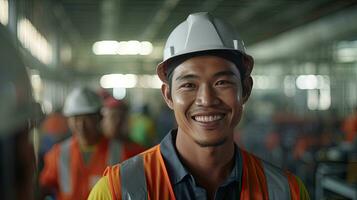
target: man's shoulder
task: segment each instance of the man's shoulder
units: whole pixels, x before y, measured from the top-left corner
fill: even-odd
[[[59,154],[62,148],[66,146],[69,146],[70,145],[72,140],[73,140],[72,137],[70,137],[58,143],[54,144],[46,154],[48,155]]]
[[[265,160],[255,155],[254,154],[242,149],[239,149],[241,153],[242,154],[245,161],[249,160],[249,162],[255,162],[260,164],[264,169],[265,170],[272,171],[270,172],[283,174],[285,173],[284,170],[268,161]]]
[[[115,167],[119,167],[125,165],[137,163],[139,161],[143,159],[144,156],[146,160],[150,160],[153,156],[156,156],[158,152],[160,152],[159,148],[161,147],[158,145],[155,146],[150,148],[146,150],[141,152],[142,153],[136,154],[136,155],[129,158],[119,164],[112,166]]]

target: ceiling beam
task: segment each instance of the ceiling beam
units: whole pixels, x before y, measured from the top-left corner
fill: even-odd
[[[120,0],[103,0],[101,4],[101,28],[100,37],[101,39],[110,40],[114,40],[117,35],[116,31],[115,31],[117,26],[120,22],[119,12]]]
[[[59,24],[63,32],[67,33],[68,38],[73,45],[78,46],[83,43],[81,38],[82,38],[78,30],[73,24],[70,18],[66,13],[62,5],[58,3],[54,5],[54,14],[55,18],[59,21]]]
[[[160,28],[166,21],[169,16],[171,12],[176,6],[180,1],[181,0],[165,0],[163,3],[162,7],[157,11],[155,16],[154,17],[151,21],[151,22],[141,36],[142,39],[145,40],[153,40],[160,29]]]
[[[276,37],[254,45],[248,48],[250,54],[257,60],[267,62],[279,59],[281,59],[293,56],[303,52],[306,52],[313,47],[336,40],[340,40],[349,35],[357,33],[357,26],[354,26],[357,18],[357,6],[339,12],[333,15],[322,18],[306,25],[281,34]]]

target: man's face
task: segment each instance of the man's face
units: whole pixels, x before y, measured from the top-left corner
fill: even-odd
[[[86,115],[81,115],[70,117],[68,120],[69,126],[74,134],[77,136],[81,144],[86,145],[92,145],[97,143],[99,138],[100,138],[101,134],[99,130],[101,117],[99,114],[88,114]]]
[[[102,112],[103,116],[102,126],[105,135],[110,138],[118,138],[125,137],[127,133],[128,129],[127,124],[127,112],[120,108],[103,108]]]
[[[166,83],[162,89],[164,97],[169,107],[174,110],[175,115],[178,125],[179,134],[184,134],[192,139],[197,144],[201,146],[217,146],[233,140],[233,132],[241,117],[243,101],[242,98],[242,90],[240,74],[235,64],[225,59],[214,56],[201,56],[190,58],[175,68],[173,73],[172,84],[172,89]]]

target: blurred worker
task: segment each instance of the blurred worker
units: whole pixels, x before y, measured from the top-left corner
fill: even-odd
[[[146,147],[150,147],[154,144],[156,136],[155,123],[150,114],[148,104],[144,104],[144,105],[140,107],[138,112],[133,114],[130,119],[130,138],[134,141]]]
[[[131,141],[129,137],[128,122],[129,108],[125,101],[115,99],[114,97],[107,97],[104,101],[104,106],[102,110],[103,119],[102,122],[103,132],[107,138],[117,141],[120,145],[122,155],[121,157],[123,161],[145,150],[142,146]]]
[[[5,28],[0,25],[0,94],[1,99],[0,108],[0,191],[1,199],[7,200],[20,199],[34,199],[33,191],[34,191],[33,183],[34,179],[33,175],[35,167],[34,152],[33,146],[30,142],[29,133],[37,117],[36,112],[37,111],[32,97],[31,86],[25,67],[19,54],[12,43],[11,39]]]
[[[49,194],[55,194],[56,199],[75,199],[77,200],[86,199],[92,187],[102,174],[106,166],[120,161],[119,145],[113,141],[109,142],[103,135],[100,130],[100,123],[102,118],[100,111],[102,106],[99,96],[89,89],[80,87],[73,90],[66,99],[63,112],[68,119],[68,124],[73,134],[73,136],[60,143],[55,145],[45,156],[44,168],[40,175],[40,184],[44,195]]]
[[[71,134],[68,126],[66,117],[61,113],[59,109],[58,109],[46,116],[46,117],[41,125],[41,139],[39,153],[40,158],[42,158],[52,147],[55,144],[62,141],[67,138],[70,137]]]
[[[159,78],[163,81],[162,94],[167,104],[174,112],[178,126],[178,130],[173,130],[164,138],[160,144],[118,165],[108,168],[105,175],[97,184],[91,193],[89,199],[245,199],[309,199],[305,188],[299,179],[290,173],[285,172],[241,149],[233,143],[233,137],[234,129],[240,120],[243,110],[243,104],[248,100],[252,87],[252,79],[250,75],[253,65],[253,58],[245,53],[243,44],[226,23],[206,13],[196,13],[190,15],[187,19],[173,30],[169,37],[164,50],[164,61],[158,65],[157,71]]]

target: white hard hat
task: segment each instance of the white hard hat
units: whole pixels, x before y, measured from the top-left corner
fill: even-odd
[[[0,25],[0,96],[0,138],[6,136],[23,127],[31,120],[35,120],[36,116],[36,109],[35,102],[32,95],[32,90],[28,75],[21,57],[15,46],[12,42],[12,39],[6,29],[6,28]]]
[[[234,29],[223,21],[210,15],[209,13],[205,12],[190,14],[187,19],[176,27],[169,36],[164,49],[164,54],[163,61],[157,66],[157,73],[160,79],[164,82],[168,82],[166,74],[168,63],[175,58],[185,55],[202,52],[211,51],[222,51],[228,54],[241,54],[243,58],[243,66],[238,66],[243,68],[244,74],[242,76],[250,75],[254,62],[252,57],[245,53],[245,48],[243,42],[236,33]]]
[[[78,87],[73,90],[67,97],[65,102],[63,111],[64,115],[68,117],[72,116],[88,114],[93,114],[100,111],[100,110],[102,106],[100,98],[95,92],[85,87]]]

